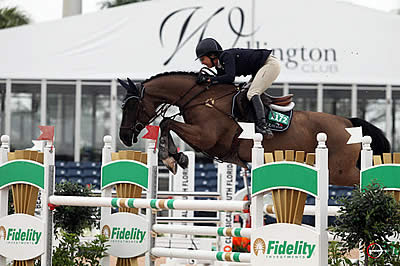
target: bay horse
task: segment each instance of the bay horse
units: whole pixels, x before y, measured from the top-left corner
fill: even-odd
[[[139,133],[157,117],[164,114],[169,105],[178,106],[185,122],[179,122],[169,118],[164,118],[160,124],[161,131],[159,145],[159,155],[163,162],[172,172],[176,172],[177,163],[184,168],[188,166],[187,156],[178,152],[169,131],[175,132],[184,141],[197,151],[202,152],[212,157],[247,168],[246,162],[251,162],[252,140],[238,138],[242,130],[235,119],[231,116],[232,106],[232,99],[237,90],[234,84],[222,84],[209,86],[196,84],[197,73],[190,72],[165,72],[152,77],[144,81],[139,89],[129,78],[127,82],[119,80],[121,84],[128,90],[122,105],[123,112],[119,135],[121,141],[128,147],[137,142]],[[359,160],[361,144],[346,144],[350,136],[344,128],[362,126],[363,135],[371,135],[374,154],[381,154],[385,152],[390,152],[390,144],[381,130],[364,120],[357,118],[350,119],[326,113],[306,111],[294,111],[292,123],[287,131],[275,134],[272,139],[263,138],[263,146],[266,152],[271,152],[275,150],[291,150],[304,151],[310,153],[314,152],[317,144],[316,137],[317,133],[324,132],[328,136],[330,183],[334,185],[350,186],[359,183]]]

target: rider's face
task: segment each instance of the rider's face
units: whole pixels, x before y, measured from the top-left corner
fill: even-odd
[[[209,68],[212,68],[213,66],[212,62],[209,56],[204,56],[200,57],[200,59],[201,63],[205,65]],[[217,60],[217,58],[213,58],[215,66],[217,63],[218,58]]]
[[[210,58],[207,56],[204,56],[200,57],[200,59],[201,63],[205,65],[210,68],[212,67],[212,64]]]

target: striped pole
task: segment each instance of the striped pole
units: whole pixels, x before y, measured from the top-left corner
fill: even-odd
[[[71,206],[101,207],[138,208],[149,208],[157,210],[167,210],[171,209],[180,210],[214,211],[235,211],[239,212],[248,209],[250,203],[246,201],[225,201],[203,200],[198,200],[152,199],[119,198],[101,197],[88,197],[66,196],[50,196],[49,202],[56,205]]]
[[[240,237],[245,237],[250,238],[251,234],[251,228],[240,228],[222,227],[200,226],[196,226],[174,225],[161,224],[157,224],[153,226],[153,231],[160,233],[180,234],[189,235],[194,235],[217,236]]]
[[[309,215],[314,216],[315,214],[315,205],[307,205],[304,207],[304,211],[303,214],[305,215]],[[328,206],[328,216],[337,216],[338,214],[339,209],[340,211],[341,206]],[[275,209],[273,205],[271,204],[268,204],[264,205],[264,212],[268,214],[275,214]]]
[[[245,262],[250,263],[251,253],[227,252],[208,251],[200,250],[175,249],[171,248],[154,248],[151,250],[151,254],[158,257],[168,257],[181,258],[196,259],[203,260],[220,261],[241,262]]]

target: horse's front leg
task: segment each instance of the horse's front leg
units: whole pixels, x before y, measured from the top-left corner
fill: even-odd
[[[210,130],[209,128],[205,128],[204,126],[188,124],[169,119],[170,120],[163,120],[163,126],[159,125],[166,131],[173,131],[185,142],[198,151],[207,151],[215,147],[216,142],[217,138],[215,130]]]
[[[182,152],[178,152],[178,150],[176,146],[170,133],[169,131],[168,134],[168,149],[169,155],[173,157],[175,159],[179,166],[185,169],[188,167],[189,160],[187,155],[186,155]]]
[[[161,133],[160,142],[159,146],[160,152],[160,157],[163,162],[172,173],[176,174],[177,170],[177,164],[184,169],[188,167],[188,157],[183,153],[178,151],[170,133],[170,129],[168,127],[169,121],[173,121],[169,119],[165,119],[160,123]]]

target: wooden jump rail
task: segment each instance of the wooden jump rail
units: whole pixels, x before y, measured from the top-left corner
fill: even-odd
[[[373,166],[376,166],[384,164],[399,164],[400,166],[400,153],[398,152],[394,153],[383,153],[381,157],[381,155],[373,155]],[[392,194],[394,198],[398,201],[400,201],[400,191],[396,190],[392,190],[388,189],[387,191]]]
[[[306,193],[297,190],[291,189],[274,189],[272,192],[273,201],[276,212],[276,217],[277,223],[301,224],[303,216],[307,195]],[[277,150],[272,153],[264,153],[264,159],[266,164],[276,162],[288,161],[293,162],[304,163],[313,167],[315,163],[315,153],[309,153],[305,156],[306,153],[304,151],[284,150],[286,151]],[[273,214],[272,206],[268,206],[271,208],[266,211]]]

